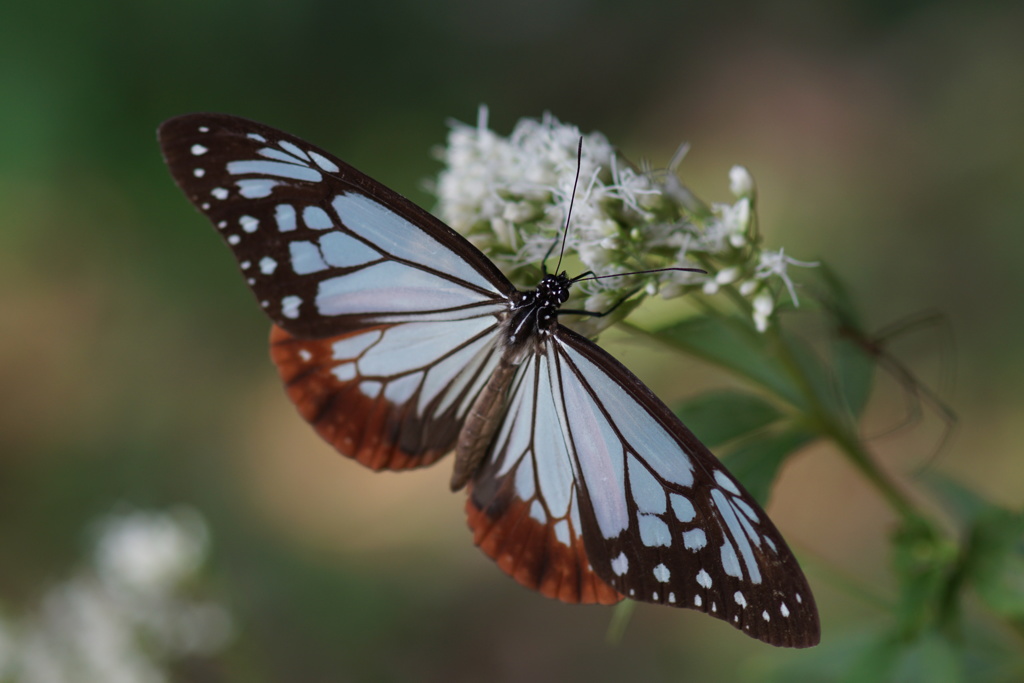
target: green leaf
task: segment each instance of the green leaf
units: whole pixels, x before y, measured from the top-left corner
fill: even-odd
[[[757,395],[735,390],[723,390],[705,393],[678,404],[675,411],[682,421],[710,448],[714,448],[734,439],[767,426],[779,420],[783,415],[772,403]]]
[[[907,519],[893,535],[893,567],[899,586],[899,601],[896,611],[900,636],[904,638],[916,637],[924,631],[948,620],[952,615],[951,591],[956,591],[956,567],[959,560],[958,549],[954,541],[941,533],[924,518]]]
[[[872,388],[876,359],[859,340],[866,340],[870,337],[864,329],[863,320],[850,295],[835,272],[823,262],[815,271],[815,275],[823,289],[817,292],[817,298],[831,319],[828,324],[831,329],[831,359],[835,374],[834,379],[841,406],[856,421],[865,408]]]
[[[942,507],[948,515],[964,526],[974,523],[978,518],[995,510],[1000,509],[995,504],[985,499],[969,488],[938,470],[929,469],[922,471],[917,479],[935,495],[942,503]]]
[[[788,347],[789,355],[798,364],[800,373],[806,383],[806,390],[810,391],[814,397],[815,404],[822,410],[839,419],[841,424],[847,421],[848,412],[837,395],[833,372],[827,368],[817,353],[812,349],[810,345],[795,335],[783,334],[784,341]]]
[[[995,509],[977,519],[968,543],[967,577],[983,601],[997,614],[1014,619],[1024,619],[1024,514],[1000,509]]]
[[[838,335],[832,342],[831,348],[837,390],[842,403],[854,421],[860,417],[867,404],[873,386],[876,358],[868,352],[852,338]]]
[[[807,407],[803,392],[790,374],[781,366],[771,351],[769,340],[744,321],[734,317],[702,316],[682,321],[658,330],[655,335],[685,352],[726,368],[766,388],[792,404],[803,409]]]
[[[839,277],[827,263],[821,262],[818,267],[813,271],[824,287],[824,291],[818,292],[817,297],[824,308],[836,319],[837,327],[846,327],[856,330],[864,330],[863,319],[852,298]]]
[[[769,498],[771,487],[779,469],[786,458],[817,437],[815,433],[799,428],[792,428],[782,432],[768,435],[761,435],[748,439],[728,454],[724,460],[730,471],[763,507]]]

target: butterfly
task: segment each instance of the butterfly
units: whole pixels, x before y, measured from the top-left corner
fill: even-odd
[[[533,291],[519,291],[482,252],[431,214],[323,150],[272,127],[224,114],[193,114],[170,119],[159,127],[159,141],[171,174],[191,202],[212,222],[233,253],[247,284],[272,322],[271,356],[298,411],[336,450],[374,470],[401,470],[429,465],[455,450],[452,490],[467,488],[467,519],[477,545],[520,584],[566,602],[611,604],[626,598],[703,611],[772,646],[808,647],[819,643],[819,619],[811,590],[791,551],[764,511],[719,461],[637,377],[593,342],[557,322],[573,281],[565,274],[547,274]]]

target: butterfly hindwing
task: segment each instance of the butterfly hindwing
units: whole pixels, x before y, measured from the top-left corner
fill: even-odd
[[[517,371],[510,390],[507,413],[491,447],[487,459],[469,486],[467,512],[475,543],[505,571],[520,583],[549,597],[571,602],[612,604],[624,597],[592,571],[583,538],[579,512],[579,495],[560,421],[556,413],[549,359],[545,355],[533,354],[524,361]]]
[[[304,418],[311,423],[320,435],[338,450],[372,469],[406,469],[430,464],[452,450],[474,397],[497,365],[498,357],[494,341],[497,321],[485,317],[443,323],[435,322],[386,323],[324,340],[295,337],[276,325],[271,333],[271,354],[288,392]]]

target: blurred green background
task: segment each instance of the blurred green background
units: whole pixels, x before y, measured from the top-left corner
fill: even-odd
[[[585,130],[601,130],[630,157],[664,165],[682,140],[693,144],[681,177],[705,199],[728,201],[726,172],[733,163],[748,165],[757,180],[766,246],[834,265],[863,305],[868,320],[879,326],[925,309],[945,313],[950,325],[911,334],[895,348],[961,415],[953,439],[941,451],[931,424],[871,442],[880,458],[896,475],[927,465],[950,474],[994,501],[1017,508],[1024,499],[1024,391],[1024,192],[1024,5],[1012,2],[733,2],[539,0],[354,3],[329,1],[6,3],[0,31],[0,615],[30,615],[48,588],[84,562],[90,521],[120,506],[158,509],[183,502],[203,513],[213,545],[205,588],[234,615],[236,636],[224,653],[173,670],[176,681],[372,681],[759,680],[768,671],[819,664],[876,627],[881,614],[827,577],[840,574],[885,595],[890,513],[847,463],[826,448],[809,449],[785,470],[769,510],[804,562],[822,610],[824,646],[813,652],[776,651],[699,614],[640,606],[619,645],[605,644],[611,610],[564,606],[523,591],[472,546],[459,496],[447,493],[448,466],[401,476],[370,473],[331,452],[294,413],[267,358],[267,326],[214,230],[189,206],[164,169],[154,135],[160,120],[189,111],[222,111],[260,120],[312,141],[429,207],[422,183],[439,169],[430,150],[444,141],[449,120],[475,121],[478,103],[490,105],[492,128],[506,134],[516,119],[549,111]],[[668,377],[642,346],[611,345],[665,399],[679,399],[720,380],[712,370],[676,361],[678,375]],[[896,385],[871,429],[881,432],[901,405]]]

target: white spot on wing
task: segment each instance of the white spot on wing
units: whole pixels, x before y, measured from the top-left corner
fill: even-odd
[[[280,204],[275,207],[275,220],[278,226],[278,231],[283,232],[292,231],[296,229],[296,213],[295,209],[292,205],[284,204]]]
[[[274,188],[279,184],[279,181],[259,178],[257,179],[243,179],[237,180],[235,184],[239,187],[239,192],[243,197],[251,199],[268,197]]]
[[[227,241],[230,245],[234,246],[240,244],[240,236],[236,234],[232,234],[227,237]]]
[[[304,362],[308,362],[312,359],[312,354],[308,350],[304,349],[300,349],[298,353],[300,359]]]
[[[249,233],[253,233],[258,229],[259,221],[254,217],[248,215],[244,215],[239,218],[239,223],[244,232]]]
[[[701,528],[696,528],[685,532],[682,535],[685,548],[695,551],[700,549],[706,546],[707,540],[705,532]]]
[[[317,246],[310,241],[296,241],[289,242],[290,259],[293,271],[297,274],[302,275],[326,270],[329,266],[324,261]]]
[[[737,578],[742,578],[742,572],[734,546],[727,540],[721,548],[721,555],[723,571],[728,575]]]
[[[382,386],[381,382],[376,381],[366,380],[359,383],[359,389],[363,394],[369,398],[376,398],[380,393]]]
[[[714,473],[714,479],[719,486],[733,494],[740,495],[740,491],[734,482],[721,470],[716,470]]]
[[[205,174],[205,169],[201,168],[195,168],[193,171],[193,175],[197,178],[202,178]]]
[[[565,546],[569,546],[571,539],[568,521],[563,519],[556,523],[553,527],[556,539]]]
[[[710,589],[713,582],[711,576],[703,568],[696,574],[696,580],[699,585],[706,589]]]
[[[679,521],[684,522],[690,522],[695,518],[696,512],[692,502],[686,497],[674,493],[669,495],[669,500],[674,513]]]
[[[200,126],[197,130],[201,133],[205,133],[209,132],[209,127],[205,126]]]
[[[762,578],[756,556],[750,542],[760,545],[760,537],[742,514],[738,514],[730,499],[721,489],[713,488],[711,492],[712,503],[720,513],[720,517],[726,524],[728,532],[725,546],[723,546],[722,558],[736,573],[726,570],[730,575],[738,578],[742,576],[739,560],[741,555],[751,582],[756,584],[761,582]]]
[[[384,388],[384,397],[393,404],[402,404],[408,401],[412,397],[419,385],[422,379],[422,373],[414,373],[388,382]]]
[[[200,144],[193,144],[190,150],[192,154],[196,156],[200,156],[208,152],[208,148]]]
[[[702,606],[702,596],[698,594],[697,593],[694,597],[694,604],[697,608]]]
[[[745,597],[741,591],[736,591],[734,595],[734,601],[742,608],[746,608],[747,604]]]
[[[306,160],[309,158],[305,151],[293,143],[286,141],[280,141],[279,146],[301,160]]]
[[[260,261],[260,269],[262,274],[267,275],[271,275],[276,270],[277,266],[277,262],[273,259],[269,257],[263,257]]]
[[[211,191],[211,195],[218,200],[222,200],[226,199],[229,195],[229,191],[226,189],[221,187],[217,187]]]
[[[308,228],[320,230],[328,229],[333,227],[333,222],[327,213],[321,208],[317,206],[305,206],[302,213],[303,220]]]
[[[644,513],[662,514],[666,511],[667,505],[666,496],[663,488],[649,471],[637,458],[630,456],[628,460],[628,471],[630,482],[630,490],[638,509]]]
[[[732,503],[740,510],[744,516],[752,522],[757,523],[759,520],[756,512],[746,501],[741,498],[734,498]]]
[[[669,528],[665,522],[658,517],[653,515],[640,514],[638,517],[638,524],[642,543],[649,547],[667,547],[671,546],[671,534]]]
[[[332,344],[332,358],[336,360],[349,360],[357,358],[368,348],[380,339],[384,332],[380,330],[373,330],[371,331],[342,339]]]
[[[670,570],[662,562],[653,568],[653,574],[656,580],[662,583],[668,582],[671,576]]]
[[[252,265],[251,261],[246,260],[241,262],[240,263],[240,267],[244,270],[248,270],[251,266]]]
[[[299,316],[299,308],[302,303],[301,297],[291,295],[284,297],[281,301],[281,311],[283,316],[287,318],[294,319]]]
[[[769,622],[770,620],[770,616],[766,609],[765,611],[762,612],[762,617],[764,621]]]
[[[337,366],[331,370],[331,373],[343,382],[348,382],[354,379],[357,375],[355,367],[353,363],[346,363]]]
[[[315,151],[310,150],[309,155],[315,164],[325,171],[332,173],[337,173],[340,169],[335,163]]]
[[[266,143],[266,138],[258,133],[248,133],[247,136],[248,138],[262,143]]]
[[[621,576],[627,572],[629,567],[629,562],[624,553],[621,552],[611,563],[611,567],[614,574]]]
[[[363,242],[347,234],[336,231],[332,231],[323,235],[319,240],[321,251],[326,262],[331,265],[339,267],[350,267],[364,264],[381,259],[381,254],[370,247]]]
[[[783,617],[788,617],[790,613],[789,609],[788,608],[785,603],[780,603],[780,612]]]

